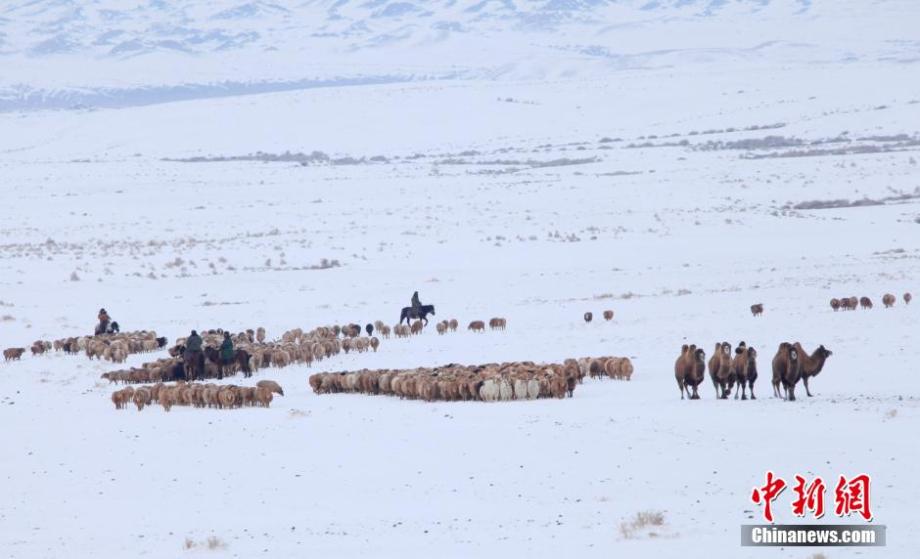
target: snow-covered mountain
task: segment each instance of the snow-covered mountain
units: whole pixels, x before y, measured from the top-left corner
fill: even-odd
[[[117,0],[15,0],[0,9],[0,110],[132,105],[174,100],[355,83],[448,78],[539,79],[594,75],[616,71],[702,64],[757,64],[838,62],[913,62],[920,59],[920,33],[911,25],[914,6],[909,0],[840,1],[694,0],[439,0],[410,2],[395,0],[311,0],[295,2],[221,0],[210,2],[173,2],[149,0],[132,4]]]

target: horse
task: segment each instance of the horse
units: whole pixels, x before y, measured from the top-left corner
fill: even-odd
[[[204,353],[200,351],[194,353],[186,350],[183,355],[183,360],[186,377],[186,381],[190,382],[204,377]]]
[[[429,323],[426,317],[428,314],[435,315],[435,309],[434,305],[420,305],[417,310],[413,307],[404,307],[401,312],[400,323],[401,325],[404,319],[408,325],[412,319],[419,319],[423,321],[426,326]]]

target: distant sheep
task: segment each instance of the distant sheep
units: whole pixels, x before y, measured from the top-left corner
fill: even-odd
[[[455,319],[450,319],[448,325],[451,332],[456,332],[457,328],[458,330],[459,322]]]
[[[484,332],[485,328],[485,323],[480,320],[471,321],[467,329],[474,332]]]
[[[111,398],[117,409],[124,409],[132,400],[139,411],[155,402],[160,404],[165,411],[170,411],[174,405],[201,408],[231,409],[246,406],[269,407],[275,394],[284,395],[280,385],[273,381],[263,380],[258,383],[256,387],[243,387],[232,385],[224,385],[189,383],[180,381],[173,385],[159,383],[150,387],[142,387],[135,390],[129,387],[114,392]]]
[[[869,310],[867,309],[872,309],[873,305],[871,299],[868,297],[864,296],[862,297],[861,297],[859,302],[861,307],[864,309]]]
[[[612,310],[606,310],[604,311],[603,312],[603,317],[605,321],[609,321],[613,319],[614,317],[614,311]]]
[[[591,322],[593,318],[593,314],[590,312],[586,312],[583,316],[584,320],[587,324]]]
[[[759,316],[763,314],[763,312],[764,308],[762,303],[757,304],[751,305],[750,309],[753,316]]]
[[[538,365],[532,362],[521,362],[468,366],[451,364],[441,367],[400,370],[364,370],[352,372],[319,373],[310,376],[309,384],[315,394],[330,394],[349,392],[373,395],[381,394],[426,401],[452,401],[475,400],[486,402],[571,397],[578,382],[578,367],[574,366],[575,360],[567,360],[568,366],[556,364]]]
[[[448,328],[448,324],[447,321],[443,321],[436,324],[436,330],[439,335],[443,335],[447,332]]]
[[[832,298],[830,301],[830,305],[834,312],[836,312],[840,309],[841,305],[841,301],[836,298]]]
[[[883,296],[882,301],[886,309],[894,306],[895,302],[896,302],[896,298],[893,294],[887,293]]]
[[[489,325],[490,329],[495,330],[504,330],[506,327],[507,321],[503,318],[496,317],[489,320]]]
[[[909,305],[912,299],[912,297],[911,293],[907,292],[903,294],[903,299],[905,303],[905,304]]]
[[[21,356],[26,352],[25,348],[9,348],[5,349],[3,353],[5,361],[16,360],[21,360]]]

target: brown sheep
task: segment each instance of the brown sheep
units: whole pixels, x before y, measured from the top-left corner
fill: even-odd
[[[490,329],[495,330],[504,330],[506,327],[506,319],[497,317],[490,319],[489,324]]]
[[[152,398],[150,391],[146,387],[141,387],[134,392],[133,400],[139,412],[143,410],[144,406],[151,404]]]
[[[412,323],[410,331],[412,335],[417,335],[421,333],[423,329],[424,325],[421,320],[417,320]]]
[[[470,322],[468,329],[474,332],[484,332],[485,328],[484,322],[480,320]]]
[[[832,298],[830,301],[830,305],[834,312],[837,312],[841,306],[841,301],[836,298]]]
[[[256,383],[256,387],[261,388],[265,388],[279,395],[284,396],[283,390],[277,382],[270,380],[261,380]]]
[[[685,389],[689,399],[699,399],[698,386],[702,381],[705,375],[705,354],[704,350],[693,345],[685,345],[682,346],[682,350],[680,355],[675,362],[675,376],[683,401]],[[690,388],[692,387],[693,391],[691,396]]]
[[[912,299],[912,297],[911,293],[907,292],[906,291],[903,295],[903,299],[905,303],[905,304],[909,305]]]
[[[590,312],[586,312],[583,316],[584,320],[587,324],[591,322],[593,318],[593,314]]]
[[[459,325],[457,319],[451,319],[448,324],[449,328],[451,332],[455,332],[457,329]]]
[[[255,390],[254,400],[262,407],[268,407],[273,399],[272,391],[267,388],[262,388],[260,387]]]
[[[757,351],[752,347],[747,347],[742,341],[735,351],[736,354],[732,362],[732,367],[733,373],[737,380],[740,390],[735,390],[735,399],[738,399],[740,394],[742,400],[747,400],[746,389],[749,386],[751,394],[751,400],[756,399],[754,392],[754,383],[757,377],[756,361]]]
[[[797,383],[801,377],[801,363],[799,357],[799,353],[793,345],[787,342],[782,342],[779,347],[772,363],[773,373],[773,377],[772,381],[775,397],[784,397],[790,401],[795,401],[794,391]],[[782,383],[785,395],[781,396],[779,388]]]
[[[871,309],[873,306],[871,299],[868,297],[864,296],[862,297],[861,297],[859,301],[860,305],[863,309]]]
[[[21,360],[21,357],[25,351],[25,348],[9,348],[4,350],[3,354],[6,361],[15,360]]]
[[[44,345],[40,342],[37,342],[32,345],[30,349],[33,356],[43,354],[45,351]]]
[[[603,311],[603,318],[607,321],[611,321],[614,317],[614,311],[612,310],[607,310]]]
[[[755,304],[750,307],[751,312],[754,317],[762,315],[763,313],[764,308],[762,303],[758,303],[760,304]]]
[[[831,356],[832,352],[821,345],[810,355],[805,350],[798,341],[793,346],[798,353],[799,359],[801,366],[801,375],[806,391],[808,397],[812,397],[808,384],[808,379],[818,375],[822,370],[827,358]]]
[[[893,294],[887,293],[883,296],[882,300],[885,308],[889,308],[893,306],[896,302],[896,298]]]
[[[710,376],[718,399],[727,399],[734,386],[735,381],[731,367],[731,345],[727,342],[716,343],[714,353],[708,362]]]
[[[858,306],[858,298],[855,296],[853,296],[849,298],[848,302],[848,306],[849,310],[856,310]]]

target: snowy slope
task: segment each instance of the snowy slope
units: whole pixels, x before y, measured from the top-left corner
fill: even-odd
[[[0,110],[135,105],[183,99],[297,89],[354,82],[460,78],[548,79],[593,76],[626,70],[712,65],[843,62],[916,62],[920,37],[911,23],[914,3],[901,0],[877,0],[872,2],[636,1],[445,1],[414,3],[397,1],[349,2],[326,0],[300,3],[244,2],[147,2],[126,8],[123,2],[99,0],[90,3],[62,0],[7,2],[0,10],[0,60],[6,70],[0,78]]]

